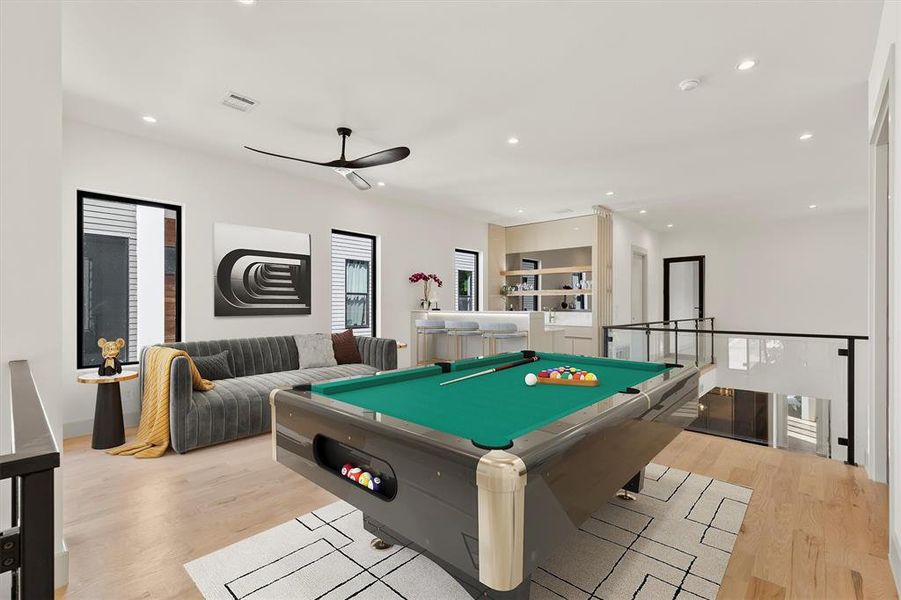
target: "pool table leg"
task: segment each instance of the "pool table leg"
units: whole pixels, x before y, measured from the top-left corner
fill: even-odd
[[[374,549],[379,550],[385,550],[393,547],[393,544],[385,541],[378,537],[374,537],[370,542],[370,546]]]
[[[617,495],[618,498],[631,501],[635,500],[635,497],[629,492],[640,493],[643,488],[645,473],[645,469],[643,468],[624,485],[622,489]]]

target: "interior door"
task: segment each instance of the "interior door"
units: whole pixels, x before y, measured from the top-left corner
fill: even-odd
[[[704,256],[664,258],[664,295],[663,304],[664,320],[695,319],[704,318],[705,262]],[[678,324],[679,333],[665,334],[665,354],[677,362],[694,360],[696,351],[703,356],[705,352],[704,341],[698,338],[696,346],[695,335],[688,332],[695,329],[695,322],[683,322]],[[671,328],[677,328],[674,323]]]
[[[664,320],[704,318],[704,256],[664,258]]]
[[[646,280],[647,276],[646,255],[640,251],[633,250],[632,256],[631,273],[631,318],[630,323],[642,323],[647,322],[647,301],[646,296],[647,284]]]

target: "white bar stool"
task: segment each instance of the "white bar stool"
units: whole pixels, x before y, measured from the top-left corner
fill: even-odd
[[[445,326],[447,330],[447,335],[454,340],[454,359],[457,360],[464,358],[464,346],[467,338],[481,336],[482,332],[479,329],[479,324],[474,321],[446,321]]]
[[[429,360],[428,341],[433,335],[443,335],[447,333],[444,320],[422,319],[415,320],[417,339],[417,365],[426,364],[433,361]],[[420,361],[421,348],[425,347],[425,359]]]
[[[482,324],[481,330],[483,338],[483,344],[487,341],[488,348],[487,355],[492,355],[497,354],[497,340],[502,339],[525,338],[526,342],[523,349],[527,349],[529,345],[528,338],[528,330],[520,331],[515,323],[505,322],[494,323],[490,322]]]

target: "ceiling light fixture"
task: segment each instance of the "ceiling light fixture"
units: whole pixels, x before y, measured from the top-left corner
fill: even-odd
[[[807,207],[810,209],[815,209],[817,208],[817,204],[811,204]]]
[[[157,123],[157,119],[151,115],[144,115],[143,117],[142,115],[142,120],[148,123]]]
[[[641,214],[646,214],[647,212],[647,210],[646,209],[642,209],[638,212]]]
[[[807,141],[813,138],[813,134],[809,132],[805,132],[799,136],[799,140],[803,141]]]
[[[667,228],[672,228],[675,226],[671,223],[666,225]]]
[[[609,197],[611,196],[614,196],[614,191],[608,191],[604,194]]]
[[[519,138],[515,137],[511,137],[507,139],[507,143],[511,145],[515,145],[519,143]]]
[[[516,212],[520,214],[524,213],[524,209],[520,208],[519,208],[515,210],[517,211]]]
[[[237,0],[237,2],[243,5],[251,5],[255,4],[256,0]]]
[[[376,186],[383,187],[386,185],[385,182],[382,181],[378,181]]]
[[[698,88],[701,82],[697,79],[685,79],[679,83],[679,89],[684,92],[692,91]]]
[[[742,60],[736,67],[737,70],[742,71],[746,71],[754,68],[757,64],[757,60],[752,58],[747,58],[749,59]]]

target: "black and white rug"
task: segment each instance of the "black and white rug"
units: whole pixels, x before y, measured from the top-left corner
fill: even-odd
[[[645,490],[632,501],[613,499],[593,516],[570,541],[533,573],[531,599],[671,599],[715,599],[751,495],[750,489],[679,470],[652,464],[647,468]],[[471,600],[463,588],[432,561],[408,548],[396,546],[382,552],[369,547],[372,536],[363,530],[361,513],[345,502],[337,502],[184,565],[206,600],[335,600],[353,598],[360,600]]]

